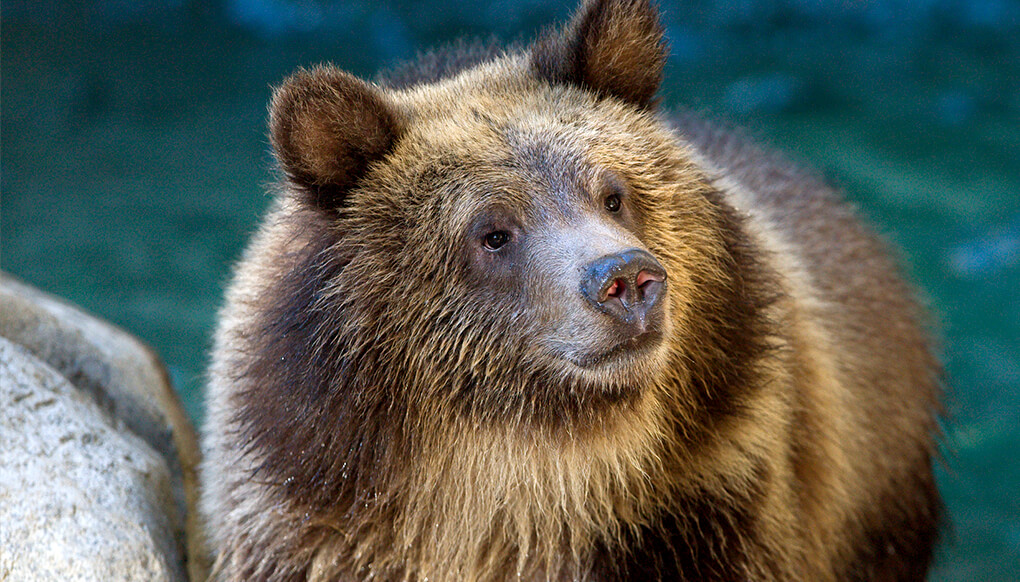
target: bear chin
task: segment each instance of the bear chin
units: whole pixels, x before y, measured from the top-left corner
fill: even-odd
[[[656,352],[663,348],[664,344],[662,333],[656,330],[651,330],[634,337],[625,339],[607,349],[599,351],[563,354],[563,358],[580,369],[597,371],[601,370],[625,377],[638,374],[636,368],[641,369],[647,360],[653,360]]]

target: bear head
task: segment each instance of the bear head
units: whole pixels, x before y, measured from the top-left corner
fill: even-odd
[[[755,270],[734,210],[722,201],[654,102],[666,56],[656,11],[645,1],[607,0],[586,2],[567,26],[525,48],[478,59],[418,83],[372,84],[327,65],[298,72],[276,90],[271,107],[271,141],[285,178],[279,208],[270,222],[288,233],[287,252],[275,254],[253,310],[259,314],[244,329],[235,375],[248,379],[238,419],[250,447],[265,455],[264,466],[324,504],[332,502],[355,466],[399,467],[406,450],[444,447],[462,430],[496,430],[562,441],[588,435],[630,443],[652,459],[657,441],[681,434],[697,440],[698,418],[731,402],[725,391],[742,384],[762,346],[757,323],[764,301],[752,293]],[[301,418],[285,431],[274,430],[282,418]],[[401,443],[390,448],[364,443]],[[387,478],[364,472],[362,479]],[[368,482],[358,490],[379,490]]]

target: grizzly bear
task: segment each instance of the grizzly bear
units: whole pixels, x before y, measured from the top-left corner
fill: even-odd
[[[937,536],[941,505],[932,474],[941,373],[921,324],[923,317],[884,246],[827,183],[728,130],[687,114],[667,115],[655,101],[666,55],[658,14],[647,0],[590,0],[565,25],[516,50],[469,46],[432,54],[371,84],[327,65],[299,71],[275,91],[270,112],[271,142],[283,177],[272,209],[236,269],[220,317],[210,371],[202,501],[218,580],[534,581],[539,580],[922,580]]]

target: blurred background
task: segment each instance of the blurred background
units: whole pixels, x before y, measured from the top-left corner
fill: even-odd
[[[417,51],[464,36],[523,41],[572,13],[575,1],[514,1],[408,0],[340,2],[309,0],[3,0],[0,150],[0,268],[121,325],[158,348],[193,419],[201,424],[203,375],[214,317],[232,264],[269,202],[265,187],[273,178],[264,122],[271,86],[297,67],[328,60],[364,78],[415,55]],[[754,135],[819,170],[846,191],[878,229],[900,247],[908,274],[919,286],[937,321],[950,387],[940,482],[952,519],[931,580],[1020,580],[1020,148],[1020,0],[692,0],[661,2],[672,52],[662,93],[666,108],[687,107],[740,124]]]

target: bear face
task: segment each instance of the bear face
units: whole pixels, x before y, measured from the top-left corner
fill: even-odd
[[[553,75],[550,82],[535,63],[541,44],[528,55],[511,55],[434,84],[389,92],[325,66],[297,74],[278,90],[271,111],[274,149],[302,205],[323,214],[337,239],[329,253],[351,259],[330,284],[330,296],[358,300],[330,307],[348,323],[371,322],[337,335],[373,342],[358,346],[376,361],[400,362],[402,372],[390,378],[428,378],[412,388],[416,395],[434,403],[448,401],[476,417],[576,423],[569,410],[593,419],[592,407],[631,401],[664,376],[674,355],[673,322],[700,307],[691,301],[693,283],[727,254],[718,234],[719,208],[706,197],[706,182],[648,104],[644,94],[602,97]],[[421,395],[426,383],[443,393]],[[602,70],[606,63],[592,59],[588,66]],[[660,55],[654,51],[646,60],[654,65]],[[699,253],[676,253],[678,245]]]

